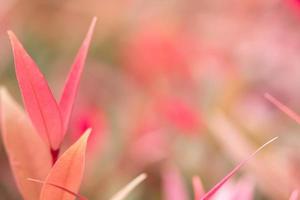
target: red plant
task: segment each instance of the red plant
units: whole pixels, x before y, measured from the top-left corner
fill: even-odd
[[[13,50],[17,77],[22,95],[24,104],[28,114],[29,118],[27,116],[4,88],[1,88],[1,115],[2,135],[5,147],[16,182],[22,196],[26,200],[74,200],[76,197],[82,200],[88,199],[78,194],[79,188],[83,178],[85,163],[85,158],[87,143],[91,130],[88,128],[80,138],[59,157],[60,146],[67,130],[71,113],[87,53],[88,49],[96,22],[96,18],[94,18],[84,41],[76,57],[68,77],[59,104],[54,98],[49,87],[47,82],[34,62],[27,53],[15,35],[10,31],[8,32]],[[136,186],[147,177],[143,173],[111,199],[116,200],[121,200]],[[42,184],[32,183],[37,182]]]
[[[59,150],[67,129],[71,113],[85,61],[95,25],[97,19],[94,18],[84,41],[81,46],[74,61],[67,79],[59,102],[56,101],[49,87],[47,82],[35,63],[25,50],[13,32],[9,31],[8,32],[13,51],[15,64],[16,73],[23,100],[25,107],[34,126],[45,142],[49,146],[54,164],[59,153]]]
[[[94,18],[87,35],[78,53],[71,70],[59,105],[55,100],[47,83],[42,74],[16,37],[11,31],[8,32],[13,50],[17,77],[22,95],[24,104],[30,119],[27,116],[11,97],[5,89],[1,89],[1,109],[2,107],[1,121],[4,143],[13,172],[19,189],[24,199],[29,200],[42,199],[40,200],[55,199],[74,199],[74,197],[62,190],[59,190],[49,185],[54,184],[76,193],[82,180],[85,162],[85,155],[86,145],[90,130],[87,130],[80,139],[58,158],[60,147],[66,131],[84,63],[91,38],[95,26],[96,18]],[[28,182],[27,178],[33,178],[46,181],[42,186]]]

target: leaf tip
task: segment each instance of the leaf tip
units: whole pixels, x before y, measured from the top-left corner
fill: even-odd
[[[8,90],[7,91],[6,87],[2,86],[0,86],[0,107],[1,109],[1,105],[6,101],[8,100],[6,99],[10,99],[10,96]]]
[[[14,35],[13,31],[9,30],[7,30],[7,33],[10,39],[12,36],[14,36]]]
[[[273,142],[279,138],[279,136],[277,136],[273,138],[263,145],[264,146],[265,146]]]
[[[7,93],[7,89],[3,86],[0,85],[0,96],[5,95]]]
[[[83,135],[83,139],[86,140],[88,139],[92,131],[92,128],[88,128],[88,130],[87,128]]]
[[[92,21],[88,30],[87,37],[86,36],[86,41],[89,43],[91,39],[93,33],[96,25],[96,23],[98,19],[95,15],[92,19]]]
[[[124,197],[127,197],[130,192],[135,188],[142,182],[147,178],[147,174],[146,173],[142,173],[125,186],[125,187],[113,196],[110,200],[122,200],[126,198]]]
[[[92,24],[95,24],[97,22],[98,18],[99,17],[95,16],[92,18]]]
[[[140,176],[140,178],[144,180],[145,179],[149,176],[145,173],[142,173]]]
[[[13,47],[14,45],[14,43],[15,45],[18,41],[17,37],[14,33],[13,31],[9,30],[7,32],[10,42],[12,45]]]
[[[274,137],[265,143],[261,146],[249,156],[238,164],[235,168],[231,171],[220,181],[209,191],[202,197],[201,196],[201,200],[207,200],[211,198],[228,180],[242,167],[253,157],[259,152],[263,149],[268,145],[278,139],[278,137]]]

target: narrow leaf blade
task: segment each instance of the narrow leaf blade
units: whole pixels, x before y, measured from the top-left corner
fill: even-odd
[[[244,160],[241,162],[231,171],[219,182],[209,191],[203,196],[202,195],[201,200],[207,200],[211,198],[231,177],[236,174],[238,170],[242,167],[254,156],[265,147],[269,144],[271,143],[279,137],[275,137],[264,144],[260,147],[254,152]]]
[[[46,179],[45,183],[42,188],[40,200],[74,200],[75,198],[74,196],[67,192],[52,186],[50,186],[54,184],[67,189],[77,194],[83,177],[85,162],[86,147],[88,138],[91,131],[92,130],[88,129],[79,140],[70,147],[57,161],[51,170]]]
[[[121,200],[125,199],[134,188],[135,188],[148,177],[147,176],[145,173],[143,173],[141,174],[129,183],[121,190],[113,196],[110,200]]]
[[[98,18],[94,17],[88,31],[86,36],[77,54],[70,71],[63,90],[59,105],[61,111],[64,124],[64,129],[66,130],[67,129],[74,102],[78,88],[81,76],[84,66],[90,44],[94,30],[97,19]]]
[[[41,186],[30,183],[26,180],[29,177],[33,177],[39,179],[45,179],[51,167],[51,157],[48,148],[39,136],[25,113],[10,96],[5,89],[1,88],[1,114],[2,136],[4,144],[9,160],[11,168],[19,190],[25,200],[36,200],[39,198]]]
[[[33,60],[28,54],[13,32],[9,31],[8,32],[14,56],[16,74],[23,99],[24,104],[33,124],[41,136],[48,145],[53,149],[58,149],[62,140],[63,134],[63,126],[60,112],[58,106],[44,77]]]
[[[300,116],[291,109],[282,103],[277,99],[271,95],[267,93],[263,96],[265,96],[265,98],[278,108],[280,110],[284,113],[289,117],[295,121],[299,124],[300,124]]]

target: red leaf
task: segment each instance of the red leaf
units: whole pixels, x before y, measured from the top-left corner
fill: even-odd
[[[13,51],[16,73],[19,85],[22,95],[24,104],[27,111],[31,119],[33,124],[38,131],[38,132],[47,144],[54,150],[58,149],[60,145],[63,138],[63,126],[60,111],[58,106],[44,77],[40,71],[35,63],[25,50],[13,32],[8,31],[8,33]]]
[[[78,191],[83,177],[85,162],[86,147],[87,141],[91,131],[91,129],[88,129],[81,138],[68,149],[56,162],[47,177],[45,183],[42,188],[40,200],[74,200],[75,198],[74,196],[67,192],[52,186],[53,184],[67,189],[72,192],[77,193]]]
[[[279,137],[275,137],[264,144],[260,147],[254,152],[244,160],[241,162],[230,172],[218,183],[208,192],[203,196],[202,196],[200,200],[207,200],[211,198],[230,178],[237,173],[238,170],[242,167],[254,156],[261,150],[269,144],[271,143]]]
[[[84,65],[87,55],[91,40],[94,30],[97,19],[98,18],[94,17],[91,24],[87,34],[78,52],[70,71],[67,79],[65,85],[61,98],[59,105],[61,111],[64,124],[64,130],[66,130],[67,129],[74,102],[78,88],[80,80]]]
[[[48,147],[44,143],[43,141],[36,132],[28,117],[14,100],[10,96],[5,89],[1,89],[1,129],[4,146],[6,150],[12,171],[18,187],[22,195],[25,200],[36,200],[39,198],[41,186],[30,183],[26,180],[29,177],[33,177],[39,179],[45,179],[51,167],[51,158]]]

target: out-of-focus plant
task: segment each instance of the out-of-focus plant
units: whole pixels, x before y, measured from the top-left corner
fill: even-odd
[[[23,196],[21,187],[36,193],[46,186],[64,194],[65,198],[90,199],[109,199],[116,190],[138,173],[147,172],[149,179],[130,197],[134,199],[161,199],[174,200],[199,199],[205,195],[205,188],[211,188],[232,167],[231,163],[238,163],[254,151],[258,145],[267,139],[279,135],[281,139],[279,144],[260,153],[244,167],[241,176],[233,177],[218,189],[210,199],[292,199],[297,199],[300,182],[300,163],[298,137],[298,127],[283,118],[260,94],[266,91],[275,96],[266,95],[267,99],[295,120],[300,121],[295,111],[299,110],[299,41],[299,0],[246,0],[242,1],[234,0],[225,1],[203,0],[129,1],[113,0],[69,1],[7,0],[0,3],[0,48],[1,52],[0,79],[14,97],[18,96],[8,41],[4,29],[13,29],[40,66],[51,86],[51,91],[47,83],[37,68],[27,64],[24,68],[16,67],[22,96],[27,114],[17,107],[5,106],[6,99],[12,99],[3,88],[1,98],[1,108],[4,139],[0,145],[0,198],[14,200],[18,197],[11,178],[4,150],[15,149],[6,155],[17,170],[23,168],[23,174],[13,172],[15,176],[21,176],[18,186]],[[85,130],[92,128],[87,144],[86,176],[82,181],[81,193],[58,183],[49,183],[46,179],[55,160],[59,162],[68,146],[85,136]],[[67,72],[68,60],[77,49],[78,37],[85,29],[86,19],[95,14],[101,16],[101,30],[95,34],[89,62],[82,80],[80,91],[71,117],[72,104],[76,91],[72,81],[78,82],[81,70],[71,72],[67,81],[71,87],[60,88]],[[18,46],[19,42],[10,34],[15,47],[14,54],[26,51]],[[37,82],[36,94],[30,91],[29,77],[34,77],[33,82]],[[43,109],[40,114],[35,109],[39,105],[35,99],[46,99],[47,103],[39,102]],[[118,199],[128,193],[131,185],[114,197]],[[198,177],[193,178],[194,195],[190,178],[195,174],[200,175],[203,185]],[[67,88],[72,90],[65,107],[62,99],[68,99]],[[14,125],[4,127],[4,120]],[[32,63],[32,59],[24,56],[26,62]],[[45,115],[45,124],[39,114]],[[84,50],[76,56],[86,54]],[[17,117],[8,113],[19,113]],[[8,105],[18,105],[12,102]]]
[[[241,162],[220,181],[211,189],[207,192],[204,191],[200,178],[197,176],[193,177],[194,200],[207,200],[212,199],[216,200],[221,199],[232,200],[243,199],[248,200],[252,200],[254,196],[252,193],[253,185],[249,181],[244,184],[240,183],[230,187],[223,186],[226,184],[228,185],[229,179],[236,174],[241,167],[242,167],[260,151],[275,140],[278,138],[276,137],[265,143],[249,156]],[[178,171],[176,169],[168,167],[167,170],[163,171],[163,177],[165,197],[164,199],[169,200],[184,200],[188,199],[184,186]],[[296,194],[292,194],[293,197]]]

